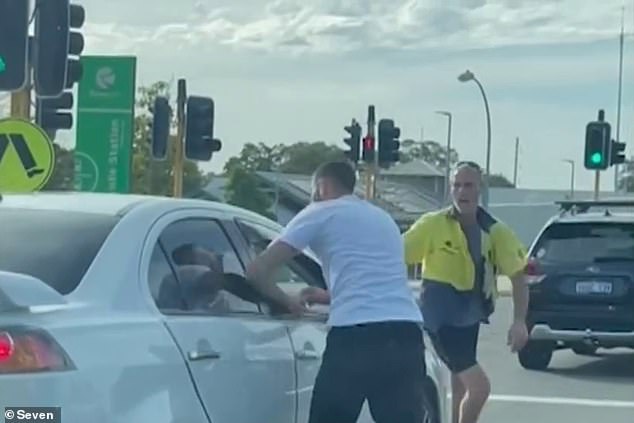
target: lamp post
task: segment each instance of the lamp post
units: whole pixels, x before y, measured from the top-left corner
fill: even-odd
[[[451,145],[452,123],[452,114],[447,111],[436,111],[437,114],[448,117],[448,128],[446,150],[446,160],[445,173],[444,196],[444,202],[447,203],[449,196],[449,186],[451,162]]]
[[[566,163],[570,164],[571,168],[570,185],[570,190],[571,200],[574,199],[575,179],[575,164],[574,160],[568,159],[563,159],[562,161]]]
[[[488,207],[489,199],[489,187],[490,165],[491,143],[491,121],[489,105],[483,86],[471,71],[467,70],[457,78],[461,82],[465,82],[474,81],[479,88],[483,98],[486,113],[487,135],[486,151],[485,180],[485,188],[483,197],[483,201],[485,208]]]

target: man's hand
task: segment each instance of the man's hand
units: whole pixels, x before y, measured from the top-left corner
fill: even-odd
[[[308,311],[302,298],[297,298],[289,297],[285,304],[291,314],[295,317],[300,317]]]
[[[507,345],[509,345],[513,354],[523,349],[528,341],[529,336],[527,326],[525,322],[519,321],[514,321],[509,330],[508,335]]]
[[[328,305],[330,301],[329,293],[325,290],[317,287],[307,287],[302,290],[299,295],[302,303],[309,305],[315,304],[319,304]]]

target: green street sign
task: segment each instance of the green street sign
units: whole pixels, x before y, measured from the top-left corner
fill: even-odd
[[[75,189],[79,191],[128,193],[131,187],[132,144],[134,131],[134,116],[136,81],[136,57],[122,56],[82,56],[83,74],[78,90],[77,122],[75,160]]]

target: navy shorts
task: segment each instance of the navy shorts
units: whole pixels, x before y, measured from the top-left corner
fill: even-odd
[[[436,351],[439,356],[453,374],[457,374],[469,369],[478,364],[477,359],[477,348],[480,324],[476,324],[470,326],[462,327],[448,326],[444,326],[437,330],[428,332],[429,336]]]

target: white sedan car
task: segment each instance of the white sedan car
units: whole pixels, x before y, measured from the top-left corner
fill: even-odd
[[[311,392],[325,346],[327,309],[316,309],[301,319],[291,318],[272,304],[268,304],[243,282],[245,264],[282,229],[278,224],[253,213],[220,203],[130,195],[75,193],[42,193],[0,196],[0,407],[60,407],[63,423],[132,423],[307,423]],[[447,372],[430,347],[427,352],[428,390],[434,409],[426,423],[447,422]],[[319,263],[304,254],[277,275],[281,287],[290,291],[324,284]],[[372,422],[367,405],[360,421]]]

